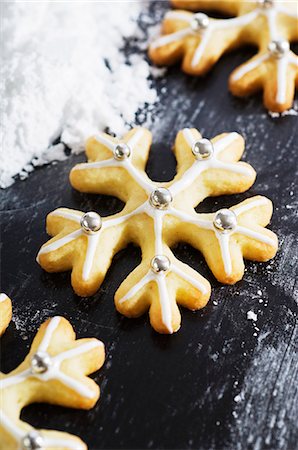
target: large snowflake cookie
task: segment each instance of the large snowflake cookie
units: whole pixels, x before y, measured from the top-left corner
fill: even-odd
[[[194,13],[183,10],[169,11],[165,16],[163,24],[163,36],[155,40],[150,46],[149,55],[156,64],[163,65],[170,65],[182,59],[182,69],[187,73],[194,75],[203,75],[210,69],[225,52],[244,44],[251,44],[258,47],[258,53],[249,61],[243,64],[232,72],[229,81],[229,86],[232,93],[238,96],[246,96],[264,89],[264,104],[271,111],[282,112],[291,107],[295,93],[295,84],[298,85],[298,58],[290,49],[290,42],[298,39],[298,2],[294,0],[290,1],[270,0],[249,1],[243,0],[171,0],[174,6],[195,11],[202,10],[217,10],[237,17],[225,19],[214,19],[201,12]]]
[[[145,168],[151,143],[151,134],[147,129],[137,128],[132,130],[120,141],[105,134],[90,138],[87,143],[88,163],[77,164],[70,173],[71,185],[83,192],[113,195],[125,202],[124,210],[114,216],[102,218],[95,212],[83,212],[60,208],[49,214],[47,218],[47,231],[53,238],[40,249],[37,260],[45,270],[52,272],[72,269],[72,284],[75,291],[82,296],[90,295],[96,292],[103,280],[115,254],[131,241],[142,248],[142,262],[123,282],[116,293],[115,300],[117,310],[129,318],[143,314],[149,307],[151,324],[158,332],[171,333],[179,329],[181,320],[177,303],[192,310],[205,307],[210,295],[210,285],[202,276],[175,257],[170,248],[180,241],[186,241],[202,252],[210,268],[218,280],[224,283],[234,283],[242,278],[244,270],[243,258],[260,261],[265,261],[274,256],[277,249],[277,239],[274,233],[264,228],[271,218],[272,206],[271,201],[263,197],[253,197],[231,208],[208,214],[197,214],[194,208],[208,196],[245,192],[255,181],[255,172],[251,166],[243,162],[238,162],[244,150],[244,139],[237,133],[222,134],[211,140],[203,139],[197,129],[184,129],[177,134],[174,150],[177,161],[177,174],[171,182],[157,184],[148,178]]]
[[[102,342],[92,338],[76,340],[74,331],[70,323],[62,317],[55,317],[42,324],[33,342],[28,355],[18,368],[6,375],[0,372],[0,390],[1,404],[0,427],[1,435],[0,450],[86,450],[86,446],[79,438],[64,432],[49,430],[37,430],[19,419],[22,408],[31,403],[44,402],[75,408],[91,409],[99,398],[99,388],[95,382],[86,376],[100,368],[104,361],[104,346]]]
[[[0,336],[4,333],[9,324],[11,320],[12,314],[12,304],[10,299],[6,294],[2,293],[0,293]]]

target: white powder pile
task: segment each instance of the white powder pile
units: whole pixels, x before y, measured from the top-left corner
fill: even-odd
[[[146,104],[152,105],[156,100],[156,92],[149,83],[150,68],[142,55],[133,54],[133,65],[128,65],[122,50],[125,44],[125,38],[136,37],[144,39],[137,23],[138,16],[146,7],[146,2],[139,0],[134,1],[68,2],[6,2],[2,4],[1,19],[1,53],[2,63],[0,71],[1,127],[0,187],[4,188],[13,183],[13,176],[20,174],[24,178],[33,168],[31,162],[36,165],[50,161],[65,158],[63,145],[54,148],[50,146],[57,137],[75,152],[82,150],[84,142],[87,136],[108,127],[114,132],[119,133],[123,132],[126,125],[134,122],[136,112]]]

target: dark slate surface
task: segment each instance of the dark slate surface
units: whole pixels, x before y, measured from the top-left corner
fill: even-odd
[[[174,336],[160,336],[153,331],[146,316],[137,320],[122,318],[113,307],[113,295],[121,282],[140,260],[140,250],[131,246],[117,255],[100,291],[92,298],[82,299],[73,294],[69,274],[45,274],[35,261],[37,250],[46,241],[45,218],[47,213],[60,206],[84,210],[93,209],[104,215],[112,214],[122,208],[121,202],[112,198],[78,193],[71,188],[68,179],[69,170],[76,163],[84,160],[84,155],[70,157],[67,161],[36,170],[25,182],[18,182],[1,193],[2,276],[1,289],[13,298],[14,319],[2,340],[2,371],[8,372],[21,362],[26,354],[37,328],[47,317],[59,314],[69,319],[80,337],[95,335],[106,343],[107,357],[104,368],[93,377],[101,385],[101,398],[95,408],[89,412],[44,405],[32,405],[24,410],[22,417],[36,427],[59,429],[80,435],[92,449],[184,449],[221,450],[274,449],[291,450],[297,448],[298,433],[297,426],[297,289],[297,199],[295,188],[298,144],[297,115],[272,120],[264,110],[259,96],[249,100],[233,99],[226,89],[228,76],[232,69],[252,54],[251,50],[244,50],[224,57],[206,79],[198,80],[184,75],[176,68],[169,70],[166,77],[157,81],[158,90],[164,87],[160,102],[154,113],[154,142],[147,167],[148,173],[155,180],[170,180],[175,172],[175,160],[170,149],[177,131],[186,126],[196,126],[208,138],[225,131],[238,131],[246,137],[245,160],[254,166],[258,174],[255,185],[245,194],[207,200],[198,208],[202,211],[211,211],[223,206],[229,206],[255,194],[264,194],[273,200],[275,209],[270,228],[279,235],[280,249],[274,261],[264,264],[248,262],[244,279],[234,286],[222,286],[214,279],[200,254],[181,242],[176,251],[177,255],[209,279],[214,287],[208,307],[199,312],[182,311],[182,328]],[[249,309],[258,314],[256,325],[246,318]]]

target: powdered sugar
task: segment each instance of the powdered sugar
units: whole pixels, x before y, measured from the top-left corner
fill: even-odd
[[[85,138],[90,134],[108,127],[115,132],[122,133],[126,125],[134,122],[136,112],[146,104],[153,104],[157,99],[156,91],[149,85],[150,68],[142,55],[133,55],[133,65],[125,59],[122,49],[125,44],[125,38],[137,36],[139,40],[144,40],[144,35],[138,26],[137,19],[141,11],[146,10],[146,3],[139,1],[107,2],[71,2],[4,2],[1,24],[2,30],[2,58],[3,62],[0,74],[2,82],[0,87],[2,126],[1,134],[2,150],[0,157],[0,187],[6,187],[13,183],[13,176],[20,173],[23,178],[34,168],[30,163],[35,157],[35,166],[56,159],[60,160],[64,158],[64,146],[51,147],[56,138],[61,136],[61,141],[76,152],[82,150]]]

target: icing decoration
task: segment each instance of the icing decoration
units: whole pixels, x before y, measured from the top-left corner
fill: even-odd
[[[159,332],[172,333],[180,327],[180,316],[177,303],[192,309],[198,309],[206,305],[210,295],[210,285],[202,276],[175,257],[170,248],[179,241],[186,241],[202,252],[215,276],[224,283],[234,283],[243,277],[243,257],[263,261],[273,257],[277,249],[277,238],[272,232],[264,228],[269,222],[272,212],[271,202],[264,197],[251,198],[228,210],[210,214],[195,213],[194,208],[208,196],[245,192],[255,181],[255,172],[251,166],[239,161],[244,149],[244,141],[238,133],[222,134],[211,140],[203,139],[196,129],[184,129],[178,133],[174,150],[177,161],[177,174],[173,180],[162,184],[151,181],[145,172],[145,168],[152,137],[147,129],[138,128],[130,131],[121,142],[129,144],[131,155],[120,162],[110,157],[119,142],[105,134],[88,139],[86,151],[90,162],[76,165],[70,173],[71,184],[80,191],[116,195],[126,203],[124,209],[116,215],[102,218],[101,230],[92,235],[87,235],[80,227],[82,212],[60,208],[49,214],[47,220],[48,233],[55,237],[40,248],[37,260],[45,270],[54,271],[72,267],[72,285],[79,295],[85,296],[94,294],[102,282],[115,254],[129,242],[134,242],[142,248],[142,262],[123,282],[116,293],[115,300],[117,310],[128,317],[138,316],[150,308],[150,319],[153,327]],[[225,213],[232,217],[233,227],[220,229],[219,219],[224,223]]]
[[[163,30],[165,34],[151,43],[149,51],[149,55],[154,62],[162,65],[175,63],[178,59],[183,59],[183,70],[193,75],[201,75],[211,68],[222,54],[240,43],[255,43],[259,48],[259,53],[249,61],[233,71],[229,79],[230,90],[236,95],[242,96],[250,94],[264,87],[264,105],[271,111],[282,112],[291,107],[294,97],[295,83],[298,84],[298,57],[290,50],[289,41],[294,41],[298,39],[298,2],[276,1],[254,1],[239,0],[235,2],[216,2],[216,6],[212,5],[212,0],[196,0],[192,2],[183,0],[171,0],[175,7],[193,10],[214,8],[225,13],[235,14],[237,17],[226,19],[213,19],[202,13],[193,13],[181,10],[167,12],[163,24]],[[260,33],[260,29],[269,31]]]
[[[67,433],[48,430],[35,430],[30,426],[19,419],[22,408],[32,402],[50,401],[52,403],[71,407],[89,409],[94,406],[99,397],[99,389],[95,382],[85,376],[101,367],[104,361],[104,346],[102,342],[96,339],[87,339],[75,340],[75,335],[73,329],[68,321],[61,317],[54,317],[43,324],[36,335],[28,355],[18,368],[6,375],[0,372],[0,393],[1,397],[0,426],[3,448],[12,450],[35,449],[86,450],[86,445],[77,437]]]
[[[12,304],[10,298],[4,293],[0,293],[0,336],[4,333],[8,326],[11,320],[12,316]]]

